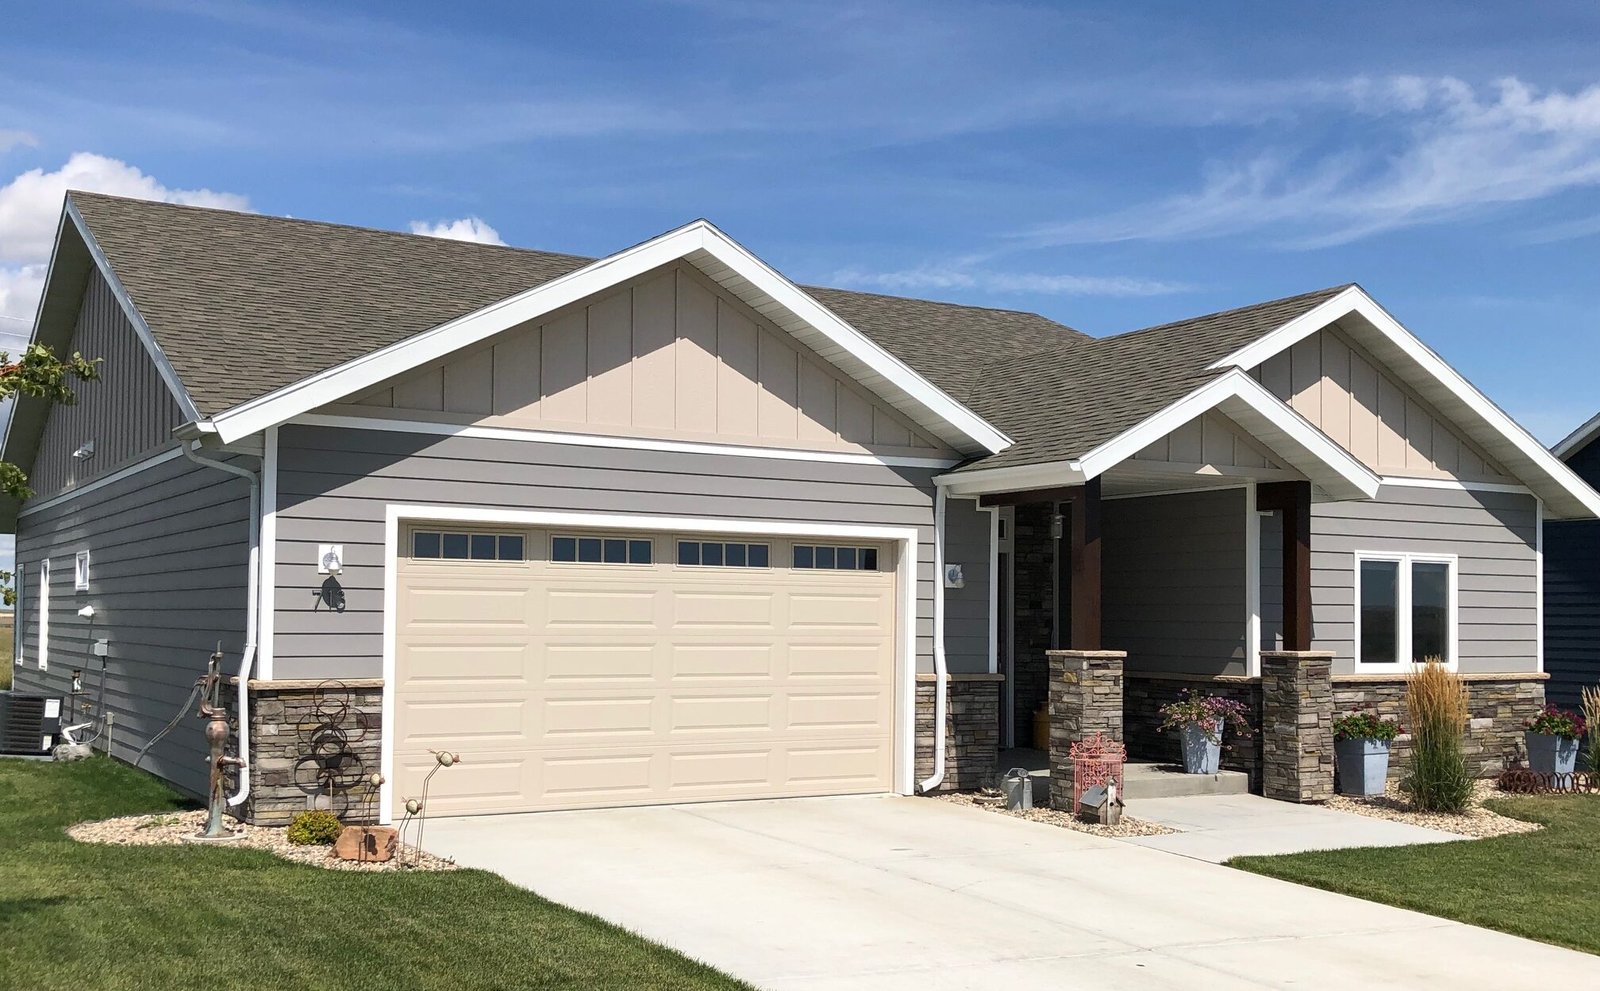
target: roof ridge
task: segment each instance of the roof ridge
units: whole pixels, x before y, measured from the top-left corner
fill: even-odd
[[[1265,307],[1294,301],[1324,294],[1336,294],[1358,286],[1355,281],[1243,305],[1130,330],[1107,336],[1092,339],[1099,345],[1121,340],[1145,333],[1167,329],[1210,319],[1229,316]]]
[[[1085,333],[1035,311],[1001,307],[987,306],[888,293],[874,292],[835,286],[816,286],[800,285],[803,290],[818,289],[826,291],[841,292],[863,297],[924,303],[988,312],[1023,315],[1045,320],[1063,327],[1086,338],[1090,336]]]

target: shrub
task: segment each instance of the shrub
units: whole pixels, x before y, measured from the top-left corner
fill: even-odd
[[[1391,742],[1405,729],[1396,721],[1382,718],[1375,713],[1357,712],[1337,718],[1333,724],[1335,740],[1373,740]]]
[[[1238,736],[1247,737],[1251,736],[1246,707],[1238,701],[1216,696],[1202,695],[1191,689],[1185,689],[1180,700],[1161,706],[1159,711],[1164,718],[1160,728],[1164,731],[1191,725],[1202,725],[1210,742],[1219,742],[1224,723],[1231,725]]]
[[[1424,811],[1455,813],[1465,811],[1470,801],[1475,785],[1464,750],[1463,739],[1470,720],[1469,696],[1466,683],[1442,664],[1438,658],[1430,658],[1408,674],[1404,701],[1412,732],[1412,755],[1410,771],[1401,785],[1418,809]]]
[[[1562,709],[1554,704],[1549,704],[1535,718],[1525,723],[1525,730],[1533,734],[1559,737],[1564,740],[1575,741],[1584,738],[1587,734],[1584,715],[1580,713]]]
[[[310,810],[299,813],[293,817],[287,829],[287,837],[290,843],[298,845],[331,845],[336,841],[343,828],[342,824],[332,812],[324,810]]]
[[[1582,707],[1586,722],[1587,732],[1587,759],[1588,769],[1591,774],[1600,775],[1600,687],[1587,687],[1582,690]]]

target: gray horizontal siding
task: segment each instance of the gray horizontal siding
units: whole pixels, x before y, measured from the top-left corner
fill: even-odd
[[[1112,500],[1104,502],[1102,575],[1103,587],[1103,641],[1108,648],[1128,651],[1127,668],[1131,671],[1179,671],[1214,674],[1244,674],[1246,621],[1245,510],[1243,489]]]
[[[945,589],[945,647],[947,670],[960,673],[987,672],[989,668],[990,642],[989,622],[991,554],[990,542],[992,513],[979,509],[975,500],[950,499],[945,506],[945,562],[963,566],[964,587]]]
[[[95,479],[168,442],[173,429],[183,421],[178,405],[100,271],[92,270],[88,276],[70,348],[90,359],[102,358],[100,381],[73,384],[77,403],[56,405],[50,410],[31,473],[30,484],[41,499]],[[95,456],[85,460],[73,459],[70,454],[91,439],[95,445]]]
[[[382,674],[384,516],[387,503],[793,521],[913,527],[919,529],[917,645],[920,669],[931,670],[932,470],[645,451],[322,427],[288,426],[279,434],[274,676],[278,678],[373,677]],[[320,605],[317,594],[325,577],[315,574],[317,544],[340,543],[345,547],[345,611],[337,614]]]
[[[101,660],[90,653],[94,639],[107,638],[106,709],[114,715],[114,754],[127,761],[176,714],[219,640],[225,653],[224,667],[232,674],[242,657],[245,622],[248,545],[248,485],[244,480],[179,459],[136,473],[107,486],[22,517],[18,522],[17,559],[25,580],[17,618],[25,662],[15,670],[18,689],[67,695],[73,669],[81,670],[88,700],[99,700]],[[205,791],[207,768],[201,721],[189,710],[174,731],[152,750],[143,766],[193,794]],[[48,555],[51,565],[49,669],[38,671],[38,565]],[[91,579],[88,591],[74,590],[75,553],[87,549],[91,555]],[[91,620],[76,615],[85,604],[97,611]]]
[[[1544,621],[1546,669],[1550,676],[1546,691],[1551,700],[1570,707],[1579,704],[1581,688],[1600,685],[1600,521],[1556,521],[1544,525]],[[1600,485],[1600,443],[1589,443],[1567,459],[1569,465],[1590,485]]]
[[[1531,495],[1392,486],[1383,488],[1379,500],[1318,504],[1312,513],[1312,569],[1313,647],[1335,652],[1335,673],[1354,673],[1354,564],[1357,551],[1457,554],[1460,670],[1470,673],[1524,672],[1537,670],[1537,611],[1536,504]]]

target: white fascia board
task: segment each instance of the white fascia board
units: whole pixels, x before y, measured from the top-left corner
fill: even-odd
[[[1211,365],[1213,369],[1233,368],[1250,369],[1322,329],[1353,313],[1363,318],[1405,356],[1440,385],[1452,397],[1495,432],[1530,467],[1543,477],[1536,481],[1525,476],[1518,477],[1545,500],[1548,507],[1558,503],[1563,518],[1600,518],[1600,496],[1582,479],[1422,341],[1404,327],[1359,287],[1354,286]],[[1497,455],[1502,462],[1513,460]]]
[[[69,196],[66,201],[65,211],[74,224],[96,265],[132,326],[164,383],[178,404],[186,421],[196,421],[201,419],[200,413],[150,328],[113,269],[107,257]]]
[[[986,494],[1061,487],[1083,484],[1086,480],[1078,461],[1058,461],[1045,463],[945,473],[934,478],[936,484],[946,488],[950,496],[969,497]]]
[[[1006,436],[809,297],[803,291],[703,219],[593,263],[578,270],[258,398],[212,418],[212,422],[224,443],[284,422],[417,367],[441,360],[451,353],[675,261],[701,253],[713,257],[820,332],[976,446],[993,453],[1011,444]]]
[[[1553,446],[1550,450],[1554,456],[1563,460],[1592,441],[1596,436],[1600,436],[1600,414],[1597,414]]]

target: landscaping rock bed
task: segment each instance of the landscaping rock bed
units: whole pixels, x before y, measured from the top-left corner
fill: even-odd
[[[426,870],[430,871],[453,870],[458,867],[453,861],[405,847],[403,858],[409,867],[401,868],[397,859],[386,863],[364,863],[334,858],[331,846],[289,844],[285,828],[253,826],[235,822],[230,824],[234,832],[243,834],[239,840],[215,842],[218,847],[263,849],[287,860],[333,870],[370,871]],[[203,809],[176,813],[130,816],[74,825],[66,831],[72,839],[87,843],[128,846],[171,845],[187,844],[203,829],[207,814]]]
[[[1118,826],[1108,826],[1085,822],[1068,813],[1050,808],[1034,808],[1026,810],[1007,810],[1002,803],[984,801],[974,792],[955,792],[934,796],[939,800],[1032,821],[1041,822],[1089,834],[1108,837],[1129,837],[1159,835],[1177,832],[1172,828],[1135,818],[1124,813]]]
[[[1338,795],[1326,802],[1326,807],[1335,810],[1395,821],[1456,834],[1471,838],[1484,838],[1532,832],[1544,828],[1538,824],[1501,815],[1482,806],[1483,801],[1501,794],[1488,780],[1478,782],[1470,808],[1462,814],[1427,813],[1413,809],[1410,800],[1399,788],[1397,782],[1390,781],[1385,795],[1368,798]]]

